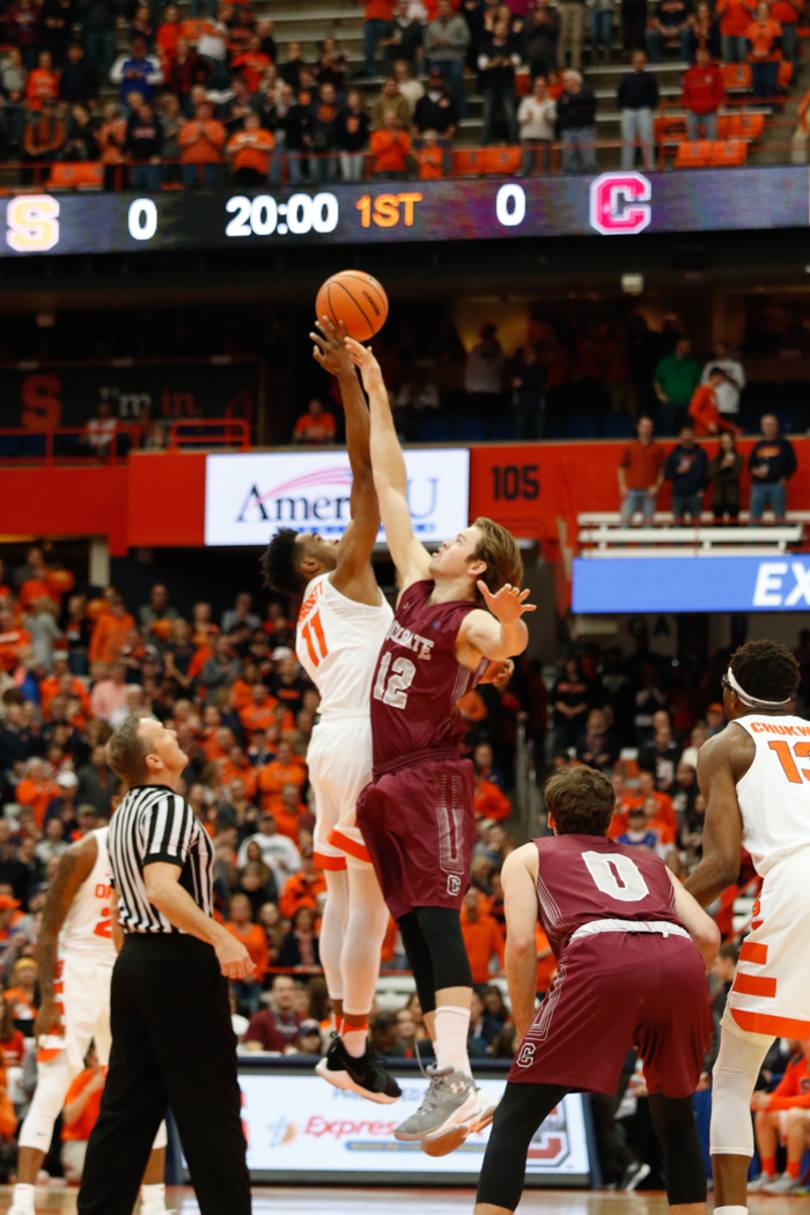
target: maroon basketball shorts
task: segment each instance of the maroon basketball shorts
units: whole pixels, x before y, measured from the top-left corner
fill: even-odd
[[[560,1085],[571,1089],[614,1094],[628,1049],[634,1045],[642,1057],[648,1091],[674,1098],[686,1097],[697,1089],[708,1039],[708,991],[703,962],[691,941],[681,936],[616,931],[600,933],[572,941],[564,951],[553,984],[519,1050],[509,1074],[510,1082]]]
[[[357,819],[391,915],[396,919],[420,906],[459,908],[468,885],[475,835],[473,764],[454,755],[435,759],[424,755],[416,762],[383,773],[361,792],[357,807]]]

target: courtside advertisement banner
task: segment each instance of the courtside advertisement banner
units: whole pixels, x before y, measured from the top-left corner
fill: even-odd
[[[314,531],[330,539],[340,538],[350,522],[351,467],[346,451],[333,451],[277,453],[217,454],[206,457],[205,506],[205,545],[210,546],[266,545],[271,536],[281,527],[291,527],[300,532]],[[464,448],[445,449],[412,449],[405,453],[408,476],[408,501],[415,535],[424,542],[438,542],[453,538],[469,524],[469,450]],[[381,528],[380,543],[385,538]]]
[[[428,1174],[433,1182],[476,1185],[490,1128],[469,1137],[460,1149],[443,1157],[427,1157],[416,1144],[399,1143],[393,1136],[394,1127],[415,1112],[423,1099],[428,1080],[416,1074],[398,1078],[404,1095],[395,1105],[376,1105],[350,1092],[336,1090],[314,1075],[245,1072],[239,1078],[243,1100],[242,1117],[248,1144],[247,1159],[253,1181],[308,1179],[312,1183],[342,1177],[356,1182],[358,1174],[392,1184],[414,1184]],[[588,1184],[590,1167],[582,1096],[570,1095],[553,1111],[532,1140],[526,1171],[535,1184]],[[505,1079],[487,1076],[478,1081],[496,1096],[502,1096]]]
[[[573,563],[572,610],[576,613],[697,612],[807,611],[810,606],[810,559],[792,554],[770,557],[698,557],[576,558]]]
[[[127,193],[69,194],[27,193],[0,199],[0,256],[16,256],[271,246],[289,248],[304,244],[353,244],[573,235],[632,236],[647,232],[738,230],[809,226],[810,171],[807,166],[725,168],[645,173],[617,170],[593,177],[560,175],[510,180],[501,176],[474,177],[485,169],[472,160],[467,168],[474,179],[331,186],[327,189],[278,188],[242,193],[233,188],[181,192],[167,191],[152,197]]]

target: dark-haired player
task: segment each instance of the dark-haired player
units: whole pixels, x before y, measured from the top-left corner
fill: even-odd
[[[723,681],[725,714],[730,724],[700,749],[697,778],[707,803],[703,839],[703,859],[685,885],[705,907],[738,878],[742,846],[748,851],[763,882],[749,934],[742,945],[736,976],[721,1025],[720,1051],[714,1067],[711,1137],[715,1182],[715,1215],[745,1215],[747,1176],[754,1147],[750,1113],[752,1096],[762,1062],[776,1035],[804,1041],[810,1033],[810,723],[788,712],[799,683],[799,667],[793,656],[780,642],[751,640],[735,652]],[[789,1193],[799,1182],[788,1174],[776,1192]]]
[[[607,836],[616,794],[605,774],[583,766],[554,775],[546,785],[545,800],[553,819],[555,836],[532,841],[509,855],[502,872],[507,918],[506,970],[516,1030],[521,1043],[494,1121],[479,1182],[476,1215],[503,1215],[516,1209],[522,1192],[528,1148],[541,1123],[571,1089],[614,1094],[628,1048],[635,1045],[644,1061],[651,1116],[665,1155],[667,1193],[671,1210],[679,1215],[702,1215],[706,1210],[706,1176],[692,1108],[692,1095],[699,1081],[707,1034],[706,1015],[708,992],[705,975],[716,957],[720,939],[717,927],[656,855],[610,841]],[[560,964],[544,1004],[535,1016],[536,957],[535,928],[540,921]]]
[[[460,907],[468,883],[475,831],[473,764],[460,758],[455,740],[456,702],[478,681],[491,660],[505,660],[524,651],[529,636],[522,616],[532,609],[521,590],[522,560],[513,537],[490,519],[479,519],[431,555],[414,535],[407,499],[407,473],[380,368],[371,351],[348,338],[346,343],[361,371],[371,413],[371,455],[374,480],[389,549],[396,567],[400,591],[394,620],[378,660],[371,701],[374,779],[358,802],[358,821],[392,915],[398,922],[437,1055],[429,1087],[420,1109],[395,1130],[397,1139],[417,1141],[438,1154],[461,1144],[467,1132],[489,1122],[496,1102],[474,1085],[467,1051],[472,979],[460,925]]]
[[[396,1101],[402,1093],[394,1080],[385,1072],[367,1046],[368,1022],[379,972],[381,950],[389,914],[355,818],[357,796],[371,777],[372,756],[370,715],[371,683],[376,660],[394,614],[377,585],[370,559],[381,521],[370,465],[368,408],[353,364],[340,335],[326,319],[313,336],[315,359],[338,379],[346,417],[347,446],[352,470],[351,521],[339,543],[308,533],[282,529],[272,539],[262,559],[265,582],[272,589],[288,595],[304,597],[297,625],[296,654],[321,694],[320,719],[314,729],[307,759],[316,802],[315,863],[325,871],[328,892],[320,937],[320,953],[338,1030],[326,1057],[318,1066],[318,1073],[338,1088],[350,1089],[380,1104]]]

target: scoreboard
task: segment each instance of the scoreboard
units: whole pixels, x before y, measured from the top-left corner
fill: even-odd
[[[632,171],[607,172],[595,177],[504,178],[348,185],[309,190],[298,188],[237,192],[232,188],[168,191],[150,197],[123,193],[20,193],[0,200],[0,256],[43,254],[85,254],[240,247],[443,241],[579,235],[632,236],[640,233],[806,227],[810,222],[810,170],[803,165],[762,169],[710,169],[648,174]]]

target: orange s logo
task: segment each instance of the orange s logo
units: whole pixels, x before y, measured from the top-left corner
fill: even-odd
[[[22,410],[21,425],[31,431],[40,431],[52,430],[59,426],[61,419],[62,404],[59,396],[62,386],[59,378],[51,374],[30,374],[22,382]]]
[[[6,212],[7,228],[6,239],[9,246],[17,253],[44,252],[53,248],[58,244],[60,233],[58,218],[60,211],[60,204],[58,200],[49,195],[27,195],[14,198],[8,202]]]

